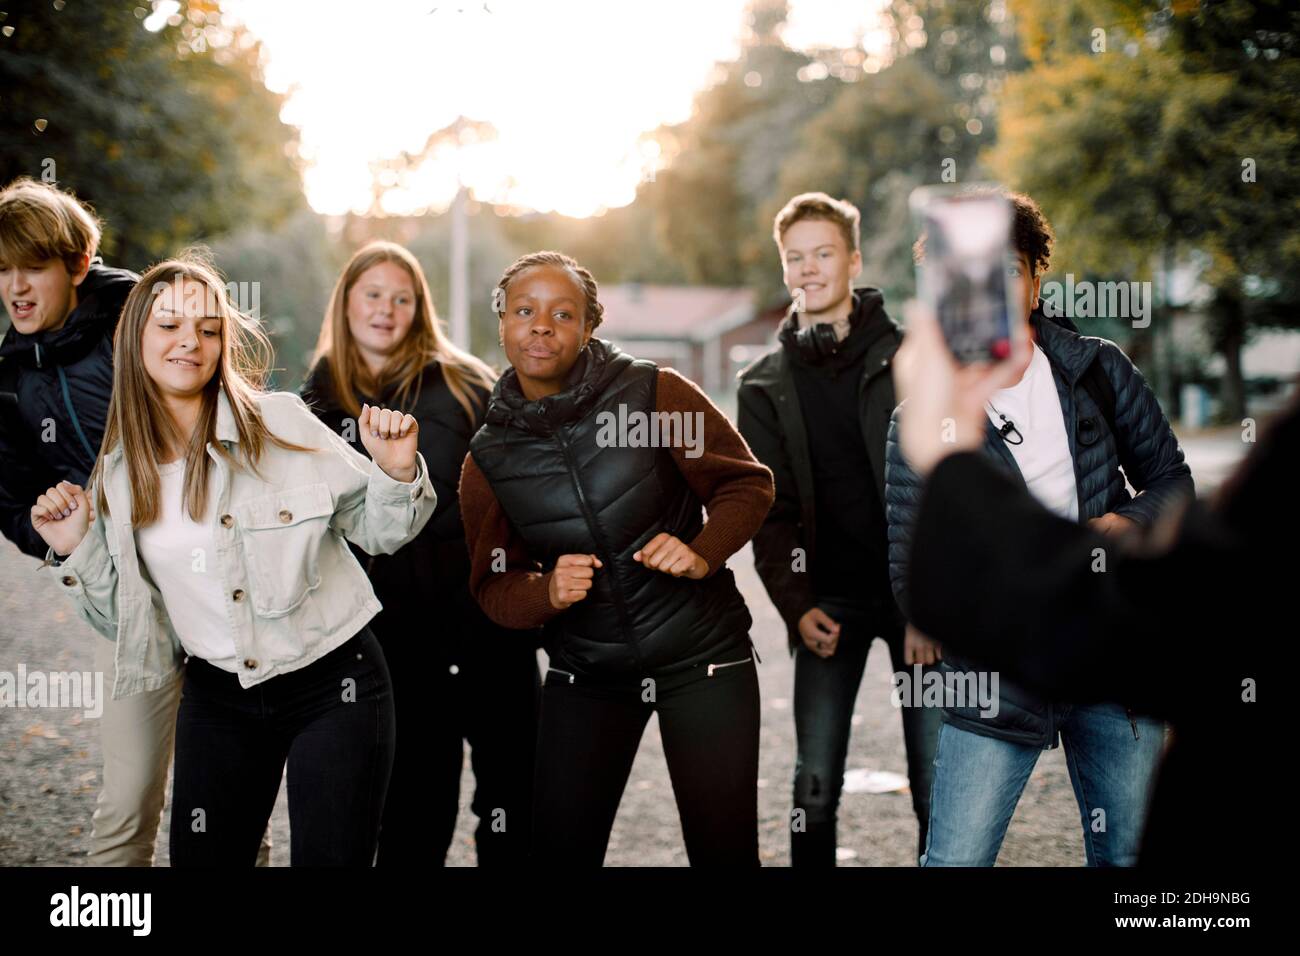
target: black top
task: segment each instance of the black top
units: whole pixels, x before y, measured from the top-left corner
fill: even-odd
[[[871,477],[871,468],[860,419],[858,397],[865,355],[883,315],[878,299],[858,296],[850,320],[850,332],[831,355],[817,359],[794,344],[795,326],[791,320],[781,331],[781,340],[787,354],[807,433],[814,483],[814,496],[818,535],[817,556],[809,568],[816,597],[871,602],[891,599],[888,571],[887,523],[880,496]]]
[[[483,420],[489,393],[483,387],[473,387],[478,403],[473,423],[451,391],[437,360],[424,368],[410,407],[401,409],[413,415],[419,423],[418,449],[425,460],[437,498],[435,512],[417,537],[394,554],[370,556],[354,548],[385,609],[370,624],[385,645],[398,640],[422,647],[440,664],[450,665],[505,652],[513,646],[532,654],[541,633],[521,641],[518,631],[510,638],[484,616],[469,592],[469,560],[460,513],[458,490],[461,470],[472,436]],[[327,362],[323,360],[311,370],[300,394],[322,421],[347,438],[356,450],[369,458],[354,422],[345,434],[346,413],[334,398]],[[380,396],[356,396],[364,403],[394,407],[391,389]],[[446,668],[438,665],[434,673],[444,673]]]

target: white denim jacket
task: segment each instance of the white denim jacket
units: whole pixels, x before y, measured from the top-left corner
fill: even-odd
[[[259,464],[260,478],[247,468],[232,470],[209,442],[207,451],[215,463],[219,493],[212,515],[216,565],[222,577],[227,618],[241,665],[238,677],[243,688],[307,666],[353,637],[382,608],[367,577],[344,538],[371,554],[395,552],[419,533],[435,509],[436,497],[423,457],[417,454],[417,475],[409,484],[395,481],[320,421],[295,393],[277,392],[259,396],[258,405],[268,429],[280,438],[320,450],[312,453],[288,451],[266,442]],[[185,656],[158,590],[138,556],[131,520],[132,502],[121,444],[106,455],[103,479],[108,509],[97,516],[80,545],[60,563],[50,551],[46,566],[79,613],[99,634],[116,641],[114,699],[160,688],[173,679]],[[238,433],[224,388],[219,393],[215,435],[228,448],[238,444]]]

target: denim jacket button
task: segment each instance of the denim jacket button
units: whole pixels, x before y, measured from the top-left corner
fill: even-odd
[[[235,602],[239,602],[243,600],[245,593],[243,589],[236,588],[232,593],[232,598]]]
[[[220,517],[220,524],[226,528],[230,528],[233,524],[233,516],[229,514],[225,514]]]
[[[76,581],[75,577],[69,576],[65,576],[61,578],[61,583],[66,586],[71,587],[75,586],[77,582]]]
[[[246,668],[252,670],[257,668],[258,664],[257,660],[250,658],[246,658],[243,663]]]
[[[280,522],[288,524],[293,518],[292,512],[287,509],[282,509],[278,515]]]

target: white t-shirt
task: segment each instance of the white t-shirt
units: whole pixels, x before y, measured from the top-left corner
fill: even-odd
[[[1043,505],[1059,515],[1077,521],[1079,516],[1075,471],[1066,433],[1063,413],[1049,359],[1035,343],[1031,361],[1021,381],[1014,386],[995,392],[989,403],[988,415],[995,427],[1003,427],[1003,422],[992,408],[1014,423],[1023,440],[1020,444],[1006,443],[1030,491]],[[1014,441],[1018,435],[1014,432],[1007,436]]]
[[[137,551],[162,596],[170,621],[186,652],[232,673],[238,673],[237,654],[227,616],[221,572],[211,520],[215,504],[214,488],[210,485],[208,512],[200,522],[193,521],[184,507],[184,459],[158,466],[160,478],[160,517],[155,523],[136,532]]]

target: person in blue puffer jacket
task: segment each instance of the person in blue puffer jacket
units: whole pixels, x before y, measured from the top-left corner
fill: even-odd
[[[990,403],[983,453],[1022,482],[1039,501],[1063,517],[1089,524],[1120,546],[1127,536],[1151,524],[1168,505],[1193,494],[1192,476],[1167,418],[1139,370],[1114,342],[1077,333],[1069,324],[1046,317],[1039,307],[1040,281],[1049,264],[1054,237],[1045,216],[1031,198],[1009,192],[1014,211],[1015,266],[1012,271],[1032,345],[1023,352],[1020,380],[996,393]],[[1135,862],[1152,777],[1164,743],[1163,724],[1113,704],[1077,705],[1041,697],[945,650],[941,667],[945,688],[942,726],[935,756],[929,835],[923,865],[993,865],[1019,797],[1041,751],[1063,742],[1081,815],[1089,865],[1131,865]],[[886,499],[891,581],[900,609],[912,620],[907,577],[912,535],[923,483],[904,457],[899,442],[897,408],[888,431],[886,462]]]

